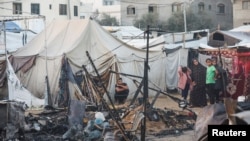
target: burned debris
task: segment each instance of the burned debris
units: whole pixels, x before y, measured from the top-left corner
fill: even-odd
[[[32,107],[25,107],[24,103],[20,103],[16,101],[7,101],[0,105],[0,109],[7,114],[1,116],[1,140],[8,140],[41,141],[53,140],[58,141],[66,140],[73,141],[92,141],[111,140],[118,141],[122,140],[127,141],[137,141],[141,140],[142,128],[142,121],[146,119],[146,134],[160,137],[166,135],[173,134],[177,135],[182,133],[182,131],[192,129],[196,119],[196,114],[187,108],[186,103],[182,103],[181,110],[179,111],[167,108],[164,109],[154,108],[155,103],[160,94],[166,95],[179,104],[183,101],[162,91],[152,88],[148,88],[157,93],[152,101],[144,101],[139,96],[139,92],[143,95],[140,90],[142,86],[142,82],[138,85],[138,89],[135,95],[131,101],[127,100],[125,104],[121,105],[116,105],[113,103],[108,91],[103,80],[103,76],[99,75],[93,63],[92,64],[97,76],[94,76],[89,73],[84,65],[82,66],[83,71],[79,72],[83,78],[80,87],[82,89],[74,93],[77,99],[71,99],[66,86],[68,84],[63,81],[72,81],[68,74],[70,70],[70,66],[65,66],[66,70],[62,72],[62,76],[60,88],[64,88],[60,93],[58,107],[56,108],[48,106],[41,109],[32,109]],[[92,62],[90,56],[86,53],[90,61]],[[110,74],[102,74],[106,76]],[[108,97],[105,99],[104,95]],[[71,75],[70,77],[76,77]],[[145,105],[147,110],[145,111]]]
[[[124,135],[111,117],[109,111],[90,111],[86,106],[84,101],[78,101],[72,100],[69,109],[65,108],[61,109],[45,110],[41,110],[23,109],[23,104],[14,101],[2,103],[1,106],[2,112],[8,112],[9,117],[1,117],[1,140],[12,140],[16,139],[18,140],[33,141],[37,140],[42,141],[53,140],[58,141],[67,140],[98,141],[107,139],[118,140],[124,139]],[[163,109],[152,108],[146,113],[147,125],[147,134],[159,137],[173,134],[176,135],[180,135],[185,130],[192,130],[195,122],[194,116],[188,111],[179,111],[167,108]],[[121,107],[117,108],[121,121],[116,121],[124,126],[124,133],[128,138],[130,140],[140,140],[140,123],[144,115],[142,111],[143,106],[136,101],[134,106],[129,107],[125,105]],[[7,121],[3,119],[8,119]]]

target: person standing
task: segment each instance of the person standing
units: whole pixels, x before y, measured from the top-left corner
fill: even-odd
[[[207,105],[206,91],[205,86],[206,88],[206,67],[199,63],[198,58],[197,60],[196,58],[192,60],[193,64],[193,66],[191,68],[192,73],[191,76],[192,81],[193,85],[193,88],[191,92],[190,93],[190,108],[195,107],[202,107]]]
[[[179,67],[178,72],[178,79],[179,77],[178,83],[178,87],[181,91],[181,92],[183,99],[183,100],[187,101],[187,97],[188,97],[189,90],[193,89],[192,88],[191,82],[192,82],[190,75],[191,74],[191,70],[187,67]]]
[[[215,97],[215,102],[217,103],[221,101],[220,97],[220,93],[221,93],[225,94],[226,90],[225,92],[227,84],[227,75],[226,70],[223,69],[218,63],[217,58],[213,57],[212,60],[212,62],[216,69],[215,84],[214,88],[215,90],[214,89]]]
[[[206,61],[207,66],[206,77],[206,85],[207,93],[209,97],[209,100],[210,104],[214,104],[215,102],[216,97],[215,94],[214,87],[215,89],[215,84],[216,76],[217,72],[215,67],[212,63],[212,59],[211,58],[207,58]]]

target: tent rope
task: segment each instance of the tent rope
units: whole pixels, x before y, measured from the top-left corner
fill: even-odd
[[[108,53],[112,52],[117,49],[121,47],[123,46],[121,45],[125,45],[129,42],[135,39],[137,39],[135,38],[141,35],[145,33],[144,32],[142,33],[141,33],[133,38],[126,42],[124,42],[118,46],[111,50],[105,53],[99,57],[95,59],[93,59],[93,63],[94,62],[103,57],[104,55],[105,57]]]

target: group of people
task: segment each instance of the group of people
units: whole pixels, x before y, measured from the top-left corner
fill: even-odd
[[[183,100],[187,101],[188,94],[190,99],[189,104],[190,102],[190,107],[202,107],[207,105],[207,94],[209,99],[209,103],[212,104],[217,103],[221,101],[220,97],[220,93],[224,93],[225,91],[224,86],[226,86],[227,82],[227,78],[226,71],[217,63],[217,59],[218,58],[214,57],[212,58],[208,58],[206,59],[206,63],[207,67],[206,67],[199,63],[198,59],[193,59],[193,65],[189,68],[190,67],[181,66],[178,70],[178,76],[179,80],[178,83],[178,87],[181,91],[181,94],[183,98]]]
[[[190,68],[185,66],[180,66],[178,70],[178,87],[181,91],[181,95],[182,95],[184,101],[187,101],[188,95],[190,99],[189,98],[190,107],[203,107],[207,105],[207,95],[209,99],[209,103],[212,104],[217,103],[221,101],[220,94],[226,93],[225,92],[225,87],[227,84],[227,75],[225,70],[219,65],[218,64],[216,56],[211,58],[207,58],[206,61],[206,67],[199,63],[198,59],[193,59],[192,61],[193,65]],[[117,104],[121,104],[125,103],[129,93],[129,89],[127,85],[127,84],[122,81],[122,77],[121,79],[120,77],[115,85],[115,101]]]

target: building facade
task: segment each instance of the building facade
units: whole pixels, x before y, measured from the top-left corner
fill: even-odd
[[[99,20],[103,18],[102,15],[102,14],[106,14],[117,19],[118,23],[121,24],[121,9],[120,0],[83,0],[81,1],[80,16],[82,19],[86,18],[90,18],[90,17],[99,19]]]
[[[192,1],[190,0],[143,0],[145,1],[137,0],[121,0],[121,21],[122,25],[133,25],[135,21],[136,20],[140,19],[143,15],[149,13],[153,13],[158,15],[158,19],[165,21],[172,16],[173,13],[179,11],[183,11],[184,9],[184,4],[190,5],[188,4]]]
[[[39,15],[44,16],[46,19],[46,23],[48,24],[54,19],[73,19],[77,18],[78,19],[80,17],[79,12],[80,0],[29,0],[0,0],[0,5],[1,9],[0,10],[1,16],[11,17],[12,16],[19,16],[21,17]]]
[[[201,15],[199,14],[203,13],[210,18],[215,28],[219,27],[222,29],[232,29],[233,27],[233,9],[231,0],[195,0],[191,3],[192,11],[194,14]],[[216,29],[211,29],[214,30]]]
[[[250,0],[232,0],[233,6],[233,25],[234,27],[238,27],[244,25],[250,25],[250,14],[249,16],[250,10]]]

